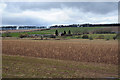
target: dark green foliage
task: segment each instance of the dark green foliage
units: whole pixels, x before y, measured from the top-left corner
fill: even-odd
[[[69,29],[68,34],[71,34],[71,31]]]
[[[66,31],[64,31],[64,36],[66,33]]]
[[[114,41],[117,37],[115,36],[113,37]]]
[[[58,34],[58,30],[57,31],[56,29],[55,34],[57,37],[59,33]]]
[[[83,35],[82,38],[84,39],[88,39],[89,38],[88,35]]]

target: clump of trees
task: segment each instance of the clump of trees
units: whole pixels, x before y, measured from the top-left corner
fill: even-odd
[[[65,30],[62,34],[61,32],[61,36],[72,36],[71,31],[69,29],[68,34]],[[56,30],[55,33],[56,36],[60,35],[59,34],[58,30]]]

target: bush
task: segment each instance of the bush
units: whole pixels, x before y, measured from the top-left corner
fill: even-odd
[[[114,41],[117,37],[115,36],[113,37]]]
[[[18,37],[23,38],[28,37],[28,34],[22,34]]]
[[[107,38],[106,41],[107,41],[111,39]]]
[[[99,39],[104,39],[104,35],[100,35],[96,38]]]
[[[82,38],[84,39],[88,39],[89,38],[88,35],[83,35]]]
[[[54,35],[50,35],[50,38],[56,38],[56,36]]]
[[[93,40],[92,36],[91,38],[90,36],[89,40]]]

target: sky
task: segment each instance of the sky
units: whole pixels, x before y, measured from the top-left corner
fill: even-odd
[[[44,26],[52,25],[56,25],[65,24],[63,25],[70,24],[78,24],[93,23],[97,24],[112,23],[118,23],[118,3],[116,2],[3,2],[5,3],[0,3],[0,12],[2,16],[2,25],[46,25]]]

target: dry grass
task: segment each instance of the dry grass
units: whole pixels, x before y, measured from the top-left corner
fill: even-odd
[[[2,74],[2,78],[39,78],[37,79],[41,78],[106,78],[110,77],[112,78],[116,78],[118,77],[118,73],[117,65],[109,64],[100,64],[96,63],[82,62],[71,61],[61,60],[52,59],[42,58],[31,57],[19,56],[13,56],[3,55],[2,57],[3,61]],[[87,79],[83,79],[85,80]]]
[[[113,41],[95,40],[92,41],[88,40],[69,40],[57,41],[53,40],[45,41],[41,41],[25,40],[3,40],[2,51],[3,54],[14,55],[30,56],[34,57],[49,58],[64,60],[70,60],[84,62],[91,62],[102,63],[113,64],[117,64],[118,62],[118,45],[117,41]]]

